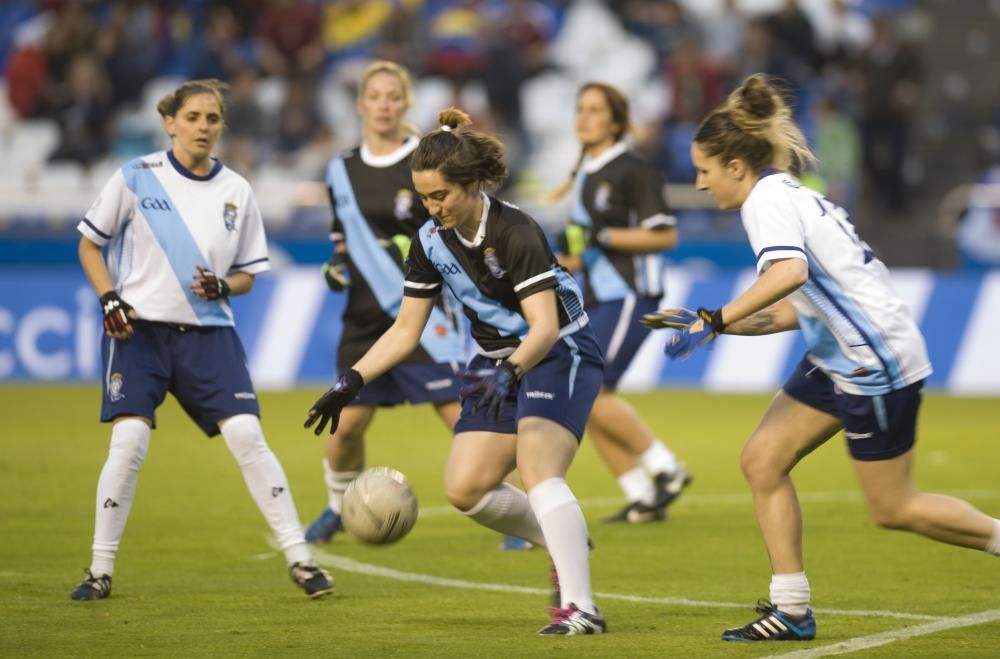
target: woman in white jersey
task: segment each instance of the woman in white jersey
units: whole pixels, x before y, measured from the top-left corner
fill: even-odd
[[[404,285],[404,297],[393,325],[312,407],[305,425],[320,435],[329,421],[335,433],[342,411],[367,385],[404,360],[416,347],[433,310],[433,300],[447,286],[462,304],[478,348],[467,369],[474,382],[462,390],[462,406],[445,472],[445,491],[449,501],[471,519],[488,528],[528,540],[549,550],[559,577],[561,606],[554,607],[552,621],[538,633],[545,635],[603,634],[607,625],[594,604],[590,581],[587,527],[578,503],[565,479],[601,381],[603,364],[598,346],[587,321],[579,288],[570,274],[559,266],[538,223],[518,209],[486,194],[507,176],[502,145],[494,138],[466,127],[470,118],[456,109],[440,112],[441,129],[422,137],[411,161],[414,187],[432,215],[411,243]],[[516,464],[527,492],[502,482]],[[495,622],[486,614],[486,625]]]
[[[920,492],[912,480],[914,442],[921,386],[932,370],[920,331],[891,285],[887,269],[858,237],[843,210],[785,172],[813,158],[783,99],[763,75],[751,76],[703,121],[696,133],[691,151],[699,188],[713,195],[721,209],[738,209],[757,259],[758,278],[748,290],[717,310],[664,310],[643,320],[648,326],[680,329],[665,349],[670,358],[682,359],[723,333],[754,336],[801,328],[808,347],[806,357],[777,394],[744,447],[740,465],[752,491],[756,515],[771,562],[770,600],[757,606],[761,617],[748,625],[725,630],[723,640],[747,641],[812,639],[817,627],[809,606],[810,590],[803,566],[801,512],[790,473],[798,461],[843,429],[870,516],[883,528],[906,530],[943,542],[1000,555],[1000,523],[957,498]]]
[[[268,522],[288,560],[291,579],[313,598],[332,592],[332,578],[312,561],[283,469],[265,441],[259,420],[259,406],[247,368],[244,350],[234,327],[228,297],[250,292],[256,274],[269,269],[263,225],[252,190],[246,180],[210,156],[224,126],[223,84],[212,79],[186,82],[162,99],[158,105],[172,148],[132,160],[114,174],[80,224],[79,256],[84,270],[100,298],[104,320],[102,421],[113,423],[109,454],[98,481],[93,558],[86,577],[70,594],[73,600],[94,600],[109,597],[116,554],[134,496],[138,473],[147,452],[157,409],[169,391],[207,436],[221,434],[240,466],[250,493]],[[108,264],[102,257],[102,247],[108,246]]]

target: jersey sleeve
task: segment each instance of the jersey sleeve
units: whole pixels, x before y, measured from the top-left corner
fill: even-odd
[[[421,240],[418,233],[411,243],[407,260],[406,272],[404,282],[404,296],[428,298],[438,295],[442,289],[442,276],[435,268],[426,254]]]
[[[499,260],[508,270],[509,276],[518,299],[522,300],[540,291],[556,287],[557,279],[553,256],[540,228],[532,223],[512,225],[506,231]]]
[[[808,261],[804,244],[804,228],[791,203],[779,194],[771,194],[771,190],[760,190],[763,196],[743,206],[743,221],[751,246],[754,250],[758,275],[762,273],[772,261],[790,258],[797,258]]]
[[[245,272],[251,274],[256,274],[270,270],[265,233],[261,214],[252,191],[247,196],[247,207],[241,231],[239,247],[229,272]]]
[[[657,230],[675,227],[677,222],[668,205],[663,192],[663,184],[656,169],[644,162],[632,178],[632,197],[631,202],[636,211],[638,220],[638,227]]]
[[[133,192],[128,189],[122,170],[117,170],[105,185],[101,192],[77,227],[78,231],[95,244],[103,246],[117,234],[133,214],[135,205],[135,197]]]

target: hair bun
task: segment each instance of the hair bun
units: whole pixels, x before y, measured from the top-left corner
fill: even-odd
[[[439,123],[442,128],[447,127],[453,131],[458,128],[465,125],[471,125],[472,122],[468,114],[456,108],[452,107],[440,111],[438,117]]]
[[[748,78],[740,88],[739,92],[743,107],[747,114],[756,119],[767,119],[775,115],[778,109],[774,91],[761,74],[756,74]]]

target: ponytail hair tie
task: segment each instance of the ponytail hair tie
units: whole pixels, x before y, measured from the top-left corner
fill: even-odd
[[[446,132],[452,132],[452,127],[448,125],[442,125],[440,126],[440,130]]]

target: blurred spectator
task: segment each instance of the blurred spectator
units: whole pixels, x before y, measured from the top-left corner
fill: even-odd
[[[294,0],[267,0],[258,27],[260,63],[269,75],[287,76],[302,73],[312,76],[317,75],[325,57],[322,36],[323,19],[321,9],[316,3]]]
[[[258,148],[266,139],[266,126],[264,114],[257,101],[256,92],[257,75],[251,67],[245,67],[235,71],[231,78],[229,93],[226,103],[226,114],[221,157],[228,166],[245,176],[250,174],[255,168],[260,158]]]
[[[394,13],[394,3],[389,0],[334,0],[326,5],[323,21],[323,42],[326,49],[335,60],[341,60],[358,57],[369,58],[374,56],[382,30]]]
[[[510,0],[493,6],[488,16],[487,39],[487,57],[483,75],[490,110],[493,114],[492,122],[502,130],[510,155],[524,154],[529,147],[527,134],[523,125],[520,93],[512,93],[512,90],[519,90],[525,81],[543,70],[547,64],[549,42],[555,34],[555,15],[548,7],[536,0]],[[512,144],[511,139],[517,140],[518,144]]]
[[[898,38],[893,24],[888,17],[882,16],[873,21],[873,42],[862,55],[858,68],[862,114],[861,120],[865,165],[871,186],[867,186],[884,209],[897,213],[905,210],[907,199],[903,169],[909,154],[911,120],[920,98],[923,73],[923,65],[915,49]]]
[[[624,3],[623,12],[623,22],[626,28],[652,45],[661,61],[671,53],[676,43],[683,39],[700,38],[698,26],[688,17],[677,0],[630,0]]]
[[[59,126],[60,136],[55,150],[48,158],[53,161],[74,161],[86,165],[102,156],[107,150],[108,115],[111,96],[107,77],[99,59],[89,54],[78,54],[70,63],[66,88],[62,90],[65,96],[53,99],[53,115]]]
[[[822,188],[826,196],[849,212],[853,210],[859,189],[859,177],[861,170],[861,141],[858,129],[855,123],[841,108],[836,95],[829,93],[818,100],[814,109],[814,152],[818,158],[817,173],[822,180]]]
[[[112,95],[111,106],[138,99],[145,84],[157,75],[165,34],[160,21],[160,15],[155,7],[145,3],[131,0],[116,0],[112,5],[110,16],[101,26],[96,38],[96,48],[105,61],[111,84]]]
[[[802,84],[822,67],[822,56],[817,45],[815,33],[813,26],[808,17],[802,10],[797,0],[784,0],[780,10],[766,18],[771,30],[773,37],[784,57],[796,60],[804,66],[804,76],[797,83]]]
[[[69,65],[76,55],[92,50],[98,26],[93,14],[93,2],[83,2],[71,3],[60,9],[54,9],[49,13],[56,18],[43,38],[42,46],[46,59],[50,78],[58,83],[67,80]]]
[[[286,166],[294,160],[298,151],[320,137],[324,124],[318,110],[314,84],[310,78],[303,73],[289,78],[286,98],[277,118],[277,132],[275,144],[276,156]]]
[[[722,77],[718,66],[703,55],[700,41],[693,39],[683,39],[677,42],[673,51],[666,61],[665,69],[669,85],[672,91],[672,104],[670,119],[679,122],[698,123],[718,104],[723,100],[724,90]]]
[[[701,22],[702,31],[704,35],[704,43],[705,55],[715,61],[722,71],[728,78],[732,78],[734,73],[738,68],[738,61],[742,54],[748,19],[739,8],[736,0],[723,0],[723,4],[719,11],[704,17]]]
[[[200,38],[192,39],[188,46],[190,60],[189,77],[196,79],[217,79],[229,81],[235,72],[254,63],[253,45],[243,38],[240,25],[231,9],[222,4],[209,9],[204,35]]]
[[[839,63],[847,63],[853,60],[870,44],[872,36],[872,24],[868,18],[853,8],[848,0],[830,0],[828,7],[829,11],[815,24],[817,42],[827,59]]]
[[[486,49],[483,41],[484,23],[480,11],[480,3],[475,0],[459,0],[439,10],[430,18],[427,69],[429,73],[447,77],[454,85],[456,98],[464,83],[481,75],[486,61]]]

